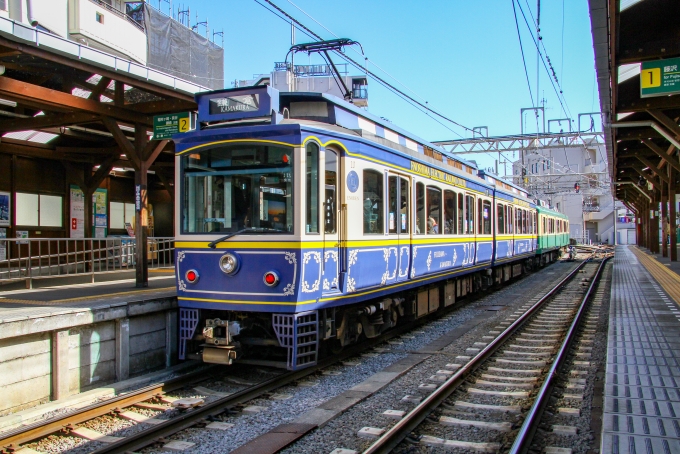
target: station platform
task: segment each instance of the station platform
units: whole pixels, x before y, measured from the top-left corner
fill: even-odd
[[[174,273],[151,273],[147,288],[136,288],[134,276],[122,275],[116,281],[112,275],[105,282],[69,284],[57,280],[41,283],[42,288],[0,291],[0,370],[17,372],[12,374],[0,374],[0,387],[6,397],[0,403],[0,416],[97,388],[171,366],[176,362],[177,348],[178,314]]]
[[[601,453],[659,453],[667,454],[680,452],[680,307],[680,276],[672,267],[660,262],[652,255],[634,246],[617,246],[614,260],[610,306],[604,405],[602,428]]]

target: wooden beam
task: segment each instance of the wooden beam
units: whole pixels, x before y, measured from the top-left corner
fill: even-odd
[[[98,74],[124,83],[131,86],[138,88],[143,91],[155,94],[161,97],[165,97],[181,99],[191,102],[194,100],[193,94],[184,93],[173,89],[169,87],[163,87],[147,81],[141,80],[117,71],[113,69],[107,69],[70,57],[63,56],[34,45],[19,43],[0,36],[0,46],[45,60],[94,74]]]
[[[140,169],[140,161],[138,157],[134,146],[128,139],[122,131],[115,120],[108,117],[102,117],[102,121],[111,134],[113,135],[114,139],[135,169]]]
[[[88,99],[83,98],[59,91],[30,84],[6,77],[0,75],[0,97],[18,102],[28,101],[42,106],[46,109],[67,110],[76,110],[111,117],[121,121],[152,125],[152,118],[134,111]]]
[[[125,105],[124,92],[124,85],[121,81],[116,81],[114,85],[114,104],[117,106],[121,107]]]
[[[96,86],[92,89],[88,99],[92,99],[100,102],[100,97],[108,87],[111,83],[111,79],[107,77],[102,77]]]
[[[678,96],[665,96],[644,98],[640,98],[640,77],[633,77],[615,86],[618,97],[616,103],[612,105],[616,106],[615,113],[641,112],[653,109],[657,109],[664,110],[680,108],[680,100]]]
[[[653,163],[647,159],[642,156],[637,156],[635,157],[647,167],[649,167],[651,171],[663,181],[666,183],[670,183],[669,182],[667,175],[665,175],[665,171],[659,171],[656,164]]]
[[[644,138],[641,142],[645,144],[648,148],[656,153],[660,157],[676,170],[680,171],[680,163],[673,159],[669,159],[669,156],[666,151],[662,149],[653,142]]]
[[[97,116],[86,113],[79,112],[77,113],[65,113],[45,115],[41,115],[36,117],[24,118],[19,118],[8,120],[0,120],[0,133],[33,130],[38,130],[51,127],[57,127],[68,126],[81,123],[86,123],[99,120]]]
[[[631,166],[631,168],[644,178],[653,184],[655,188],[660,186],[660,181],[656,178],[653,176],[649,174],[647,174],[639,168],[637,167]]]
[[[670,118],[660,110],[656,109],[648,109],[647,112],[673,134],[676,138],[680,139],[680,126],[678,126],[677,122]]]
[[[152,139],[145,148],[145,154],[144,159],[149,166],[153,164],[159,155],[165,148],[169,141],[170,140],[161,140],[157,141]]]

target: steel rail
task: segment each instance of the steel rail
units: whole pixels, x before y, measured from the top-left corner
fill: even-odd
[[[117,408],[124,408],[154,397],[162,393],[183,387],[192,382],[205,379],[206,370],[214,368],[210,367],[183,376],[172,379],[166,382],[154,384],[129,393],[87,406],[72,413],[65,414],[45,421],[38,422],[7,432],[0,440],[0,452],[7,451],[10,445],[17,445],[29,442],[41,437],[49,435],[59,431],[69,424],[78,424],[112,412]]]
[[[431,412],[442,404],[472,372],[492,355],[532,316],[586,265],[590,259],[586,259],[547,293],[528,310],[514,322],[510,325],[497,337],[466,364],[462,367],[444,383],[370,446],[362,454],[388,454],[399,445],[401,441],[405,438],[423,422]]]
[[[231,395],[221,398],[203,406],[194,408],[181,415],[137,433],[118,442],[110,444],[92,452],[92,454],[98,454],[136,451],[180,431],[195,425],[201,421],[224,412],[228,408],[256,398],[288,384],[314,374],[319,370],[358,354],[387,340],[398,336],[423,324],[427,321],[438,318],[451,310],[438,314],[433,313],[416,321],[391,330],[362,344],[355,345],[337,355],[322,360],[315,366],[292,372],[286,373],[254,386]],[[449,308],[453,309],[455,305]]]
[[[544,410],[549,400],[555,379],[558,377],[558,371],[562,366],[575,339],[577,330],[583,317],[592,294],[599,281],[600,276],[609,258],[605,258],[601,263],[590,285],[588,290],[582,299],[581,304],[573,321],[565,337],[561,347],[540,389],[532,406],[527,415],[509,452],[511,454],[521,454],[527,452]]]

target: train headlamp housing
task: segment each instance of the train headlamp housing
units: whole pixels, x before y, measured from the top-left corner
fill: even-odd
[[[233,275],[237,273],[240,266],[240,262],[238,258],[235,254],[230,253],[226,253],[220,258],[219,262],[219,266],[221,271],[228,275]]]

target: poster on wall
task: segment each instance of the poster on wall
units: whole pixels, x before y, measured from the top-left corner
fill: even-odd
[[[8,192],[0,192],[0,226],[10,226],[11,212],[10,208],[11,194]]]
[[[105,238],[108,230],[107,199],[107,190],[98,188],[92,196],[92,214],[93,218],[92,227],[92,237],[97,238]],[[84,195],[81,189],[77,186],[72,185],[70,188],[70,238],[84,238]]]
[[[108,208],[107,199],[107,190],[99,188],[93,194],[93,236],[95,238],[105,238],[107,235],[108,219],[107,206]]]
[[[84,238],[84,194],[77,186],[71,185],[70,188],[70,238]]]
[[[7,259],[7,241],[2,241],[7,238],[7,229],[3,228],[0,228],[0,261],[3,261]]]
[[[20,239],[27,239],[29,238],[29,234],[28,231],[16,231],[16,237]],[[29,241],[25,240],[20,240],[22,241],[18,241],[17,244],[29,244]]]

